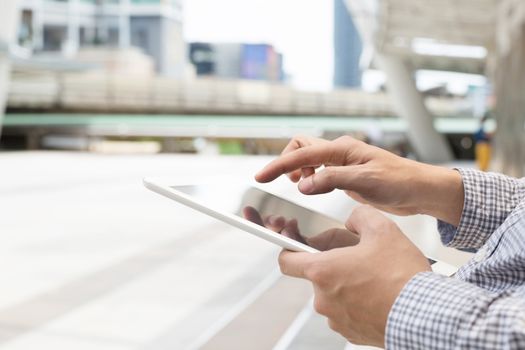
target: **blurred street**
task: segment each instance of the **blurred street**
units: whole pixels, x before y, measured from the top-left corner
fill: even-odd
[[[239,156],[234,157],[183,155],[123,156],[61,152],[10,152],[0,154],[0,162],[3,168],[0,186],[0,204],[2,241],[0,252],[0,349],[196,349],[230,349],[234,343],[237,349],[344,349],[346,343],[340,336],[330,331],[322,317],[314,315],[311,305],[311,287],[305,282],[280,276],[277,263],[278,247],[191,210],[145,189],[141,179],[146,176],[161,176],[176,179],[226,179],[230,181],[249,181],[257,170],[268,161],[269,157]],[[455,264],[462,264],[469,255],[439,247],[434,220],[420,216],[397,220],[404,231],[426,252]],[[354,204],[339,192],[320,197],[304,197],[284,178],[267,187],[344,221]]]

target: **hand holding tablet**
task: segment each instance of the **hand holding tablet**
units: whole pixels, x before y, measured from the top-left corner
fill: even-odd
[[[253,186],[233,183],[199,184],[185,184],[156,179],[144,179],[144,185],[151,190],[212,217],[227,223],[242,230],[292,251],[312,253],[356,245],[359,241],[359,236],[347,228],[340,221]],[[452,275],[458,269],[450,265],[432,258],[430,261],[433,269],[445,275]]]

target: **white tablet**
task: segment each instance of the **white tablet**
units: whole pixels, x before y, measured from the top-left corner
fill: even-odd
[[[325,250],[352,245],[358,242],[356,235],[345,228],[344,224],[335,219],[323,214],[307,208],[251,185],[237,183],[173,184],[162,180],[152,179],[144,179],[144,185],[151,190],[201,212],[289,250],[314,253]],[[434,271],[447,275],[453,275],[457,269],[449,264],[438,262],[434,259],[429,259]]]

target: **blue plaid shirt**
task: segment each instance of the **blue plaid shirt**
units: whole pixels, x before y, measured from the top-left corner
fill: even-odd
[[[459,169],[464,183],[465,195],[464,209],[458,228],[438,221],[438,228],[443,242],[450,247],[476,249],[477,253],[452,279],[429,272],[420,273],[413,277],[401,292],[391,310],[388,318],[385,343],[388,349],[525,349],[525,179],[520,180],[493,173],[484,173],[473,170]]]

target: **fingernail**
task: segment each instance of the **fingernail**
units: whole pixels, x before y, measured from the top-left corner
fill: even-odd
[[[314,189],[312,178],[311,176],[304,179],[304,180],[299,183],[299,189],[302,193],[307,194],[311,193]]]

